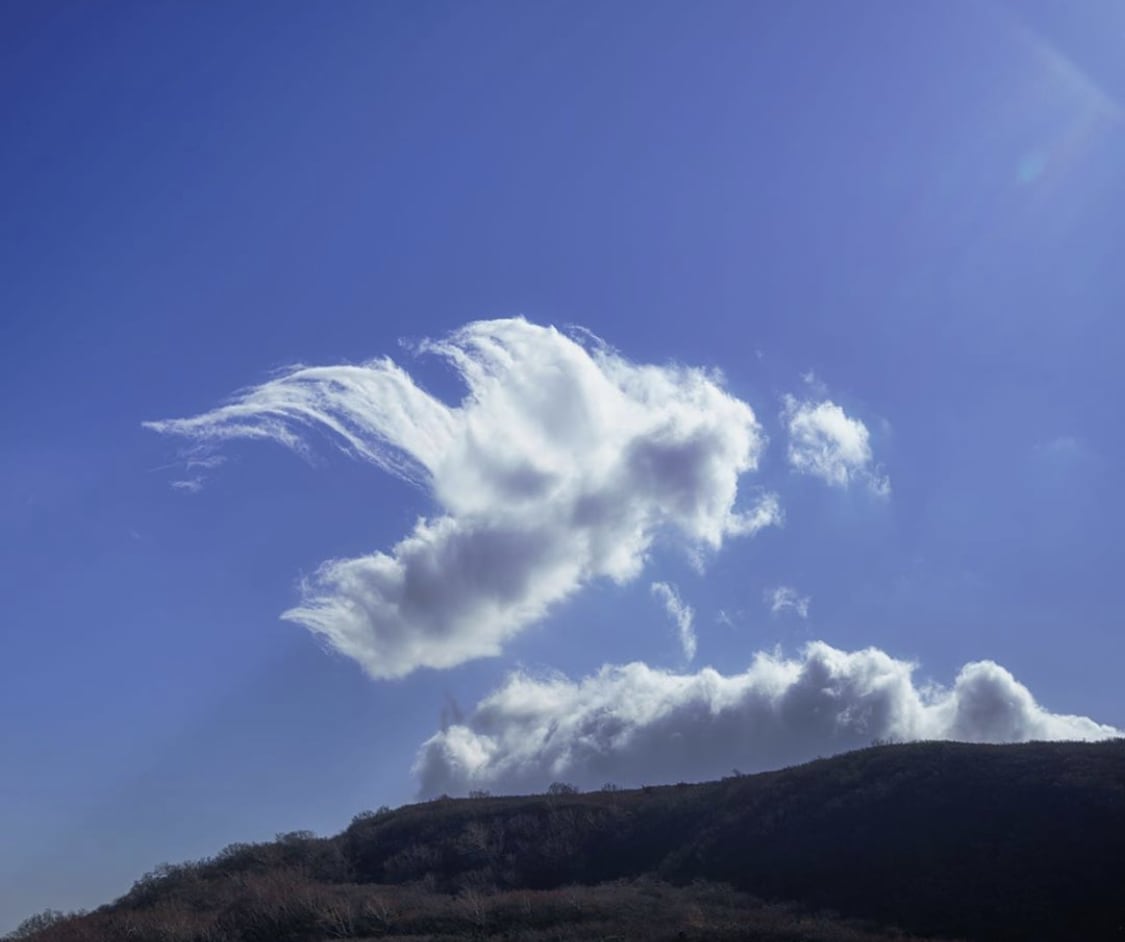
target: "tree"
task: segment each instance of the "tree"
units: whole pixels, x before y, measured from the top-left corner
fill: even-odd
[[[2,938],[6,940],[20,940],[30,938],[36,934],[72,917],[78,917],[81,913],[68,914],[57,910],[48,909],[31,916],[22,921],[17,928]]]

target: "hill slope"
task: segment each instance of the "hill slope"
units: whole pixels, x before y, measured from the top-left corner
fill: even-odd
[[[595,793],[441,800],[358,817],[346,831],[332,839],[292,833],[271,844],[231,846],[211,860],[159,870],[142,879],[124,898],[86,917],[61,921],[30,937],[58,942],[130,937],[175,942],[348,938],[664,938],[873,939],[893,937],[871,925],[897,926],[912,933],[979,939],[1125,939],[1125,741],[1094,744],[1033,744],[1006,746],[928,743],[876,747],[781,771],[700,784]],[[868,921],[866,928],[821,914],[827,910]],[[763,906],[757,899],[798,901],[799,907]]]

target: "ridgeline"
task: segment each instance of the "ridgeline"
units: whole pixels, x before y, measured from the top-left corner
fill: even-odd
[[[775,772],[730,777],[718,782],[584,793],[559,784],[544,796],[447,798],[359,815],[343,833],[327,839],[296,831],[270,843],[232,845],[208,860],[160,868],[141,878],[125,896],[88,914],[34,916],[9,937],[46,942],[319,942],[330,939],[661,940],[745,940],[869,942],[917,937],[975,940],[1125,940],[1125,740],[1102,743],[1038,743],[1004,746],[932,743],[879,746]]]

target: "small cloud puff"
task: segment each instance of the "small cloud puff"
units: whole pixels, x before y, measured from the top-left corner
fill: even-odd
[[[697,640],[694,628],[694,611],[692,607],[684,603],[673,585],[665,582],[654,582],[651,586],[651,592],[662,604],[668,616],[677,627],[680,643],[686,660],[690,662],[694,659],[697,648]]]
[[[170,486],[174,489],[186,493],[195,494],[200,492],[204,486],[204,482],[202,478],[191,478],[189,479],[174,480],[170,482]]]
[[[708,370],[632,363],[586,335],[580,342],[552,328],[508,318],[472,323],[445,340],[421,344],[417,349],[443,357],[457,369],[468,390],[459,406],[450,406],[421,389],[407,372],[385,357],[357,365],[293,368],[212,410],[190,418],[145,423],[154,431],[188,438],[200,456],[229,438],[266,439],[307,453],[313,431],[324,435],[350,455],[427,489],[442,510],[436,517],[422,518],[390,551],[327,561],[303,585],[301,602],[282,616],[304,626],[377,677],[399,677],[422,667],[444,668],[500,652],[507,641],[595,578],[623,583],[640,575],[657,533],[670,534],[691,553],[716,552],[727,537],[749,534],[781,520],[777,498],[768,494],[741,510],[736,507],[739,477],[757,467],[766,440],[750,406],[724,391],[719,375]]]
[[[848,416],[840,406],[830,400],[816,402],[787,395],[783,402],[782,416],[789,438],[787,455],[790,466],[795,472],[816,476],[833,486],[846,487],[854,483],[864,483],[874,495],[887,496],[890,492],[890,480],[874,467],[869,430],[862,421]]]
[[[178,461],[154,470],[163,470],[174,468],[186,472],[189,476],[171,481],[170,485],[173,489],[183,493],[196,494],[202,490],[208,478],[207,472],[213,471],[224,463],[225,459],[221,456],[207,453],[206,446],[189,448],[182,452]]]
[[[1040,442],[1033,447],[1033,455],[1041,464],[1060,469],[1077,470],[1083,466],[1091,467],[1097,462],[1097,454],[1089,445],[1082,440],[1070,435],[1062,435]]]
[[[608,780],[630,785],[716,778],[737,767],[745,771],[765,770],[869,744],[874,739],[1010,742],[1033,740],[1097,740],[1121,735],[1121,731],[1085,717],[1048,713],[1006,669],[988,660],[964,665],[951,688],[917,685],[913,678],[914,665],[873,648],[849,653],[815,641],[794,658],[759,652],[746,672],[730,676],[708,668],[693,674],[668,673],[640,663],[606,667],[577,683],[559,675],[540,680],[518,672],[480,703],[464,722],[449,727],[421,745],[414,767],[422,796],[481,787],[510,792],[540,790],[555,779],[590,788]]]
[[[793,587],[779,586],[772,589],[767,589],[764,595],[766,603],[772,614],[780,614],[790,610],[803,619],[807,618],[811,599],[807,596],[801,596]]]

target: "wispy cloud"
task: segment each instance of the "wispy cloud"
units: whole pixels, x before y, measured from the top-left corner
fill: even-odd
[[[827,394],[827,386],[817,375],[814,370],[810,368],[800,375],[800,379],[808,389],[808,394],[824,398]]]
[[[186,479],[174,480],[169,483],[173,489],[187,493],[194,494],[199,493],[202,489],[204,485],[204,479],[199,477]]]
[[[741,510],[737,505],[739,476],[756,468],[765,440],[751,407],[726,392],[717,373],[703,369],[635,364],[588,337],[583,344],[552,328],[512,319],[472,323],[443,341],[421,343],[419,350],[443,357],[457,368],[468,389],[460,405],[450,406],[421,389],[401,367],[385,357],[357,365],[292,368],[212,410],[190,418],[146,423],[147,427],[209,449],[236,438],[273,440],[299,452],[310,452],[319,432],[346,453],[427,489],[443,512],[425,519],[388,551],[326,562],[302,587],[302,601],[282,616],[307,627],[377,677],[402,676],[422,666],[440,668],[499,653],[506,641],[593,579],[606,578],[623,583],[638,576],[657,532],[667,532],[693,552],[714,552],[731,536],[752,533],[781,519],[776,496],[762,495]]]
[[[796,472],[816,476],[834,486],[845,487],[854,483],[863,483],[875,494],[885,496],[890,494],[890,481],[874,464],[869,431],[861,420],[848,416],[840,406],[830,400],[815,401],[799,400],[792,396],[785,396],[781,415],[789,437],[787,455],[790,466]]]
[[[1062,435],[1036,443],[1033,449],[1033,456],[1042,463],[1046,463],[1059,468],[1076,468],[1082,465],[1088,465],[1096,460],[1096,454],[1085,442],[1071,435]]]
[[[694,609],[682,601],[674,585],[664,582],[654,582],[651,586],[651,592],[661,603],[666,613],[676,626],[680,642],[685,658],[689,662],[694,659],[697,648],[697,640],[694,628]]]
[[[807,596],[800,595],[795,588],[785,586],[780,586],[766,590],[764,594],[765,601],[772,614],[780,614],[790,610],[802,619],[807,618],[811,599]]]
[[[208,478],[208,473],[220,467],[226,460],[223,456],[210,453],[207,445],[200,445],[184,450],[177,461],[154,468],[155,471],[173,469],[186,473],[187,477],[170,481],[170,486],[174,489],[185,493],[196,494],[202,490]]]
[[[951,688],[918,685],[913,678],[914,665],[873,648],[848,653],[815,641],[794,658],[759,652],[746,672],[729,676],[708,668],[692,674],[661,672],[641,663],[606,667],[577,683],[559,675],[538,679],[518,672],[478,704],[465,721],[448,727],[421,745],[414,768],[423,795],[485,787],[508,791],[535,790],[559,778],[587,788],[609,781],[632,785],[715,778],[736,767],[744,771],[768,769],[868,744],[876,738],[1009,742],[1032,740],[1104,739],[1122,732],[1084,717],[1050,713],[1036,702],[1029,690],[998,664],[985,660],[964,665]]]

